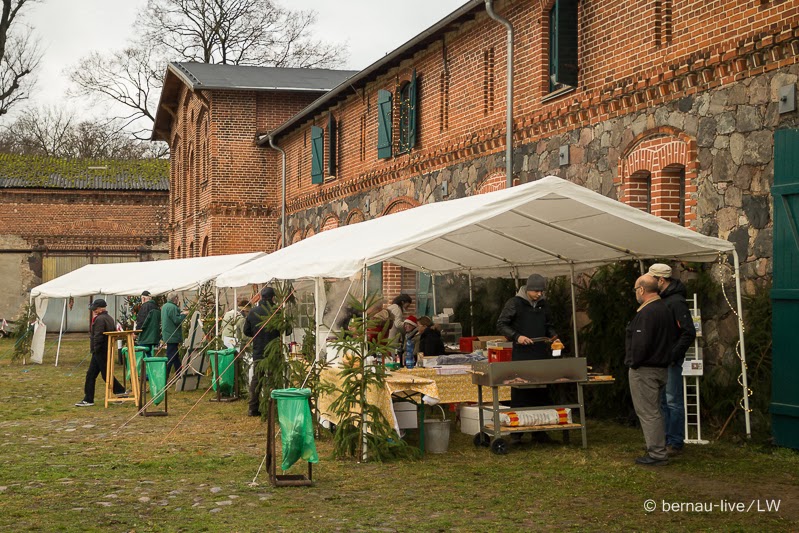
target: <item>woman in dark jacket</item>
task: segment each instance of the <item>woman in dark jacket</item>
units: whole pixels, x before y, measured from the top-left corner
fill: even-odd
[[[418,318],[419,339],[417,344],[418,352],[424,354],[424,356],[436,356],[445,354],[445,348],[442,340],[441,333],[433,324],[432,320],[426,316]]]

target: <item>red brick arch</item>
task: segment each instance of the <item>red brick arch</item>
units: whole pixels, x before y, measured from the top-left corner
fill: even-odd
[[[334,215],[329,215],[323,222],[319,231],[322,232],[339,227],[339,222],[338,218]]]
[[[417,206],[420,204],[412,198],[405,196],[396,198],[390,202],[385,210],[384,209],[383,215],[386,215],[403,211]]]
[[[504,171],[497,171],[485,177],[476,188],[475,195],[498,191],[506,188],[507,181],[505,172]]]
[[[302,238],[302,230],[296,230],[292,236],[290,243],[293,244],[299,242]]]
[[[664,126],[643,132],[634,138],[622,153],[616,185],[619,189],[619,198],[623,202],[670,221],[688,226],[696,217],[695,213],[698,170],[696,140],[681,130],[668,126]]]
[[[348,216],[345,223],[347,225],[363,222],[366,219],[362,211],[356,208],[351,211]]]

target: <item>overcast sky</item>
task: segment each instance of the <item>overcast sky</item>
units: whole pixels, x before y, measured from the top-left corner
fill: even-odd
[[[26,105],[56,105],[63,103],[79,108],[84,107],[83,103],[65,100],[64,93],[70,85],[64,70],[89,52],[119,49],[132,37],[132,26],[138,11],[146,4],[146,0],[44,0],[42,4],[34,6],[28,13],[25,21],[34,27],[34,31],[41,39],[44,55],[38,74],[38,84],[33,96]],[[444,17],[463,4],[466,0],[317,0],[277,0],[280,4],[296,9],[311,9],[317,12],[318,18],[313,30],[315,37],[330,42],[347,44],[349,51],[349,60],[343,69],[361,70]]]

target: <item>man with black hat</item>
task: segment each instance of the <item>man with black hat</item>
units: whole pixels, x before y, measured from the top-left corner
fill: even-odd
[[[519,361],[547,359],[553,357],[548,341],[555,341],[557,337],[548,304],[544,297],[547,279],[539,274],[533,274],[528,277],[526,284],[518,290],[517,294],[506,302],[497,322],[497,331],[513,342],[512,361]],[[546,405],[552,404],[547,388],[518,389],[514,387],[511,391],[511,407],[518,407]],[[550,440],[546,433],[536,432],[533,437],[540,442],[546,442]]]
[[[136,339],[136,345],[147,347],[150,351],[150,356],[154,355],[153,350],[159,344],[161,336],[161,316],[160,309],[157,303],[152,299],[149,291],[142,291],[141,298],[142,303],[139,309],[137,316],[135,329],[141,330]]]
[[[74,405],[78,407],[94,406],[95,385],[98,374],[102,376],[103,380],[107,381],[106,371],[107,367],[108,336],[103,333],[116,330],[114,320],[107,312],[107,302],[103,299],[97,299],[92,302],[89,307],[93,314],[91,329],[91,360],[87,371],[84,389],[84,399]],[[113,393],[119,395],[125,393],[125,388],[112,376],[113,382]]]
[[[272,287],[264,287],[260,294],[260,300],[257,306],[250,311],[243,326],[243,334],[252,338],[252,357],[253,373],[249,388],[249,395],[248,416],[261,416],[260,409],[260,399],[262,387],[261,380],[264,372],[259,368],[259,363],[264,357],[264,351],[269,343],[280,336],[280,331],[263,324],[273,316],[275,291]]]

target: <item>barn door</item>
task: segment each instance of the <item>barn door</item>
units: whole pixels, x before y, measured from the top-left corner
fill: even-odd
[[[773,340],[772,401],[770,409],[772,416],[772,430],[775,441],[778,445],[799,449],[799,348],[799,337],[796,333],[799,322],[799,130],[787,129],[775,131],[774,185],[772,189],[774,218],[773,241],[773,282],[771,295],[773,316]]]

